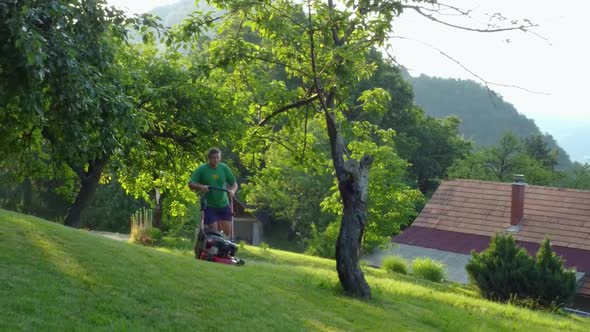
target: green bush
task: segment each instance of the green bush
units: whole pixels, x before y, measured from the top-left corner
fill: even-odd
[[[535,288],[538,292],[534,295],[538,300],[540,305],[544,307],[560,307],[571,299],[575,295],[576,287],[576,282],[575,271],[571,270],[565,270],[563,264],[563,260],[552,251],[550,240],[545,238],[540,247],[537,253],[535,266],[537,271],[538,278]]]
[[[384,259],[382,264],[382,268],[389,272],[394,272],[403,274],[407,274],[408,270],[408,268],[406,260],[401,257],[397,256],[389,256]]]
[[[417,277],[435,282],[441,282],[444,278],[444,269],[443,264],[430,258],[425,257],[423,258],[418,258],[414,259],[412,263],[412,267],[413,275],[417,276]]]
[[[492,300],[517,304],[524,304],[528,307],[541,307],[548,308],[561,306],[574,295],[576,286],[575,277],[575,272],[564,270],[561,258],[554,254],[551,248],[549,238],[543,241],[535,259],[529,255],[525,250],[519,247],[511,236],[498,234],[492,238],[489,248],[481,253],[472,252],[472,257],[466,266],[470,282],[476,286],[483,297]]]
[[[338,237],[340,225],[338,222],[331,222],[324,231],[325,232],[320,232],[312,223],[311,228],[311,233],[308,239],[306,239],[306,247],[305,254],[310,255],[334,259],[335,257],[335,245]]]
[[[147,246],[151,246],[159,244],[163,240],[163,235],[160,229],[151,227],[152,228],[141,228],[137,229],[131,233],[130,242],[139,244]]]

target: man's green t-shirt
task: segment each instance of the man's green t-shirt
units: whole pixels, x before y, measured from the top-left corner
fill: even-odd
[[[223,163],[218,163],[217,168],[212,168],[207,162],[197,168],[191,175],[190,182],[221,188],[226,188],[226,184],[231,185],[235,184],[235,179],[229,167]],[[207,205],[216,208],[222,208],[229,205],[229,201],[226,192],[212,189],[204,195],[207,201]]]

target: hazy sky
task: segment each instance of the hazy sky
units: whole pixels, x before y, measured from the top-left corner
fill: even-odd
[[[526,18],[541,26],[532,29],[544,38],[539,38],[533,34],[516,31],[497,33],[481,33],[462,31],[435,23],[410,11],[403,14],[395,24],[395,35],[411,39],[392,39],[393,53],[399,63],[407,67],[412,75],[426,74],[432,76],[480,80],[444,56],[431,47],[440,49],[489,82],[518,86],[524,89],[546,93],[536,94],[519,89],[489,85],[515,107],[518,111],[535,120],[541,131],[551,133],[561,144],[571,138],[572,133],[587,132],[586,128],[590,128],[590,120],[587,115],[588,109],[586,80],[590,79],[590,49],[580,36],[584,36],[589,27],[585,17],[590,10],[590,0],[563,0],[559,2],[544,0],[450,0],[446,2],[459,7],[473,10],[473,19],[468,20],[449,17],[453,22],[470,26],[485,26],[487,19],[482,13],[492,13],[499,12],[511,19]],[[178,0],[108,0],[112,4],[128,8],[131,12],[143,12],[155,7],[175,2]]]
[[[146,12],[156,7],[165,5],[179,1],[177,0],[106,0],[110,4],[122,8],[128,9],[131,13],[141,13]]]
[[[581,127],[590,125],[587,115],[588,109],[586,98],[587,88],[586,80],[590,78],[590,47],[578,37],[589,29],[584,16],[590,11],[590,2],[582,0],[570,0],[557,2],[542,0],[508,0],[478,1],[453,1],[454,4],[481,12],[500,12],[511,18],[527,18],[541,26],[532,30],[549,40],[541,39],[532,34],[518,31],[488,34],[462,31],[437,24],[412,13],[401,16],[395,34],[416,40],[394,40],[394,50],[399,62],[413,70],[413,74],[423,73],[436,76],[478,79],[422,42],[432,45],[450,55],[487,81],[517,86],[530,90],[548,93],[548,95],[530,93],[519,89],[490,86],[522,113],[536,120],[541,129],[557,136],[556,127],[563,131],[570,127]]]

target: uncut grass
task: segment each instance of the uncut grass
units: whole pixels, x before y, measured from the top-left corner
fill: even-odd
[[[23,215],[0,210],[0,286],[0,330],[106,329],[111,330],[192,330],[221,329],[298,331],[303,330],[335,331],[340,330],[476,330],[480,331],[523,330],[541,331],[552,330],[586,331],[590,328],[589,319],[538,312],[479,300],[467,291],[459,291],[455,288],[388,274],[372,269],[366,269],[367,278],[372,287],[374,299],[369,301],[354,300],[341,294],[335,269],[334,261],[273,250],[265,250],[247,246],[239,251],[248,261],[244,267],[227,266],[194,260],[188,250],[159,250],[118,242]]]

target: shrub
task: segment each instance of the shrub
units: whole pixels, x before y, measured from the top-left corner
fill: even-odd
[[[565,270],[563,264],[563,260],[552,251],[550,240],[545,238],[540,247],[537,253],[535,266],[537,270],[538,279],[535,288],[538,292],[535,294],[535,298],[538,298],[540,305],[546,307],[560,307],[575,295],[576,287],[576,282],[575,271],[571,270]]]
[[[489,248],[481,253],[472,252],[472,257],[466,266],[470,281],[476,286],[483,297],[492,300],[504,302],[509,302],[519,305],[524,304],[528,307],[534,308],[536,307],[553,308],[561,306],[575,294],[576,283],[574,271],[563,270],[563,262],[560,257],[554,254],[551,248],[549,239],[545,239],[539,248],[536,259],[532,257],[523,249],[519,247],[511,236],[497,234],[492,238]]]
[[[130,242],[148,246],[151,246],[159,244],[162,241],[163,237],[161,230],[157,228],[144,228],[135,230],[131,233]]]
[[[520,298],[531,297],[535,278],[534,261],[525,250],[517,246],[511,235],[506,236],[498,234],[492,238],[489,248],[480,253],[472,251],[472,257],[466,266],[467,271],[470,282],[477,286],[482,296],[487,299],[506,302],[513,296]]]
[[[267,243],[263,241],[264,242],[260,242],[259,247],[263,249],[263,250],[267,250],[271,248],[270,247]]]
[[[163,234],[160,229],[154,228],[152,226],[152,211],[142,208],[133,214],[131,218],[131,231],[130,242],[136,243],[149,246],[154,245],[162,241]]]
[[[147,236],[147,237],[151,239],[153,245],[161,243],[163,238],[163,234],[161,230],[157,228],[153,228],[153,227],[146,230]]]
[[[407,274],[408,268],[406,260],[401,257],[397,256],[388,256],[390,257],[386,257],[383,261],[382,266],[386,271],[390,272],[394,272],[403,274]]]
[[[335,244],[338,237],[340,225],[338,222],[331,222],[324,231],[325,232],[320,232],[313,223],[311,226],[311,232],[310,236],[306,240],[306,247],[305,254],[310,255],[328,258],[335,258]]]
[[[423,258],[416,258],[412,263],[412,267],[413,275],[428,280],[435,282],[441,282],[444,277],[444,269],[443,264],[430,258],[425,257]]]

